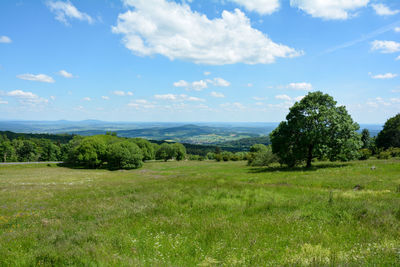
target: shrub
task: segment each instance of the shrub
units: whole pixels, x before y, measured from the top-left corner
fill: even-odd
[[[214,160],[215,158],[215,156],[216,154],[212,152],[208,152],[210,153],[207,153],[206,158],[210,160]]]
[[[248,159],[248,165],[251,166],[268,166],[273,163],[278,162],[278,157],[273,153],[271,148],[268,148],[267,150],[254,153],[250,153],[250,155]]]
[[[392,147],[390,148],[386,151],[390,152],[391,156],[394,157],[400,157],[400,148],[394,148]]]
[[[365,160],[369,159],[372,154],[371,150],[366,148],[364,149],[362,149],[359,151],[360,155],[359,159],[361,160]]]
[[[121,142],[115,143],[108,146],[107,151],[107,156],[108,164],[109,168],[116,169],[135,169],[141,167],[143,163],[142,161],[143,157],[143,153],[141,149],[135,143],[127,141],[123,141]]]
[[[391,157],[391,153],[388,151],[383,151],[379,153],[378,158],[379,159],[389,159]]]
[[[223,162],[224,161],[228,161],[232,159],[233,153],[231,152],[226,151],[222,152],[221,156],[222,155]]]

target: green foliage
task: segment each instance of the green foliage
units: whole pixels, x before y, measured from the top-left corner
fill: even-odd
[[[278,162],[278,158],[272,151],[271,145],[267,147],[262,145],[263,146],[253,146],[252,152],[249,153],[248,158],[248,165],[251,166],[269,166],[270,164]]]
[[[394,148],[392,147],[388,149],[388,152],[390,152],[392,157],[400,157],[400,148]]]
[[[167,161],[174,158],[175,156],[175,152],[171,145],[167,143],[162,143],[159,148],[156,152],[156,159],[158,160],[162,160]]]
[[[224,161],[228,161],[232,159],[233,154],[232,152],[224,151],[221,153],[222,159]]]
[[[361,148],[359,155],[360,153],[360,155],[359,159],[362,160],[366,160],[370,158],[372,154],[371,150],[367,148],[363,148],[362,150]]]
[[[81,166],[89,168],[96,168],[101,167],[106,160],[107,156],[107,144],[104,139],[99,136],[92,136],[94,137],[78,138],[72,140],[73,146],[69,152],[67,162],[73,165],[77,166]]]
[[[387,148],[394,147],[400,147],[400,113],[395,116],[387,120],[384,126],[382,131],[380,132],[379,133],[376,139],[376,145],[380,148],[389,149]]]
[[[361,137],[362,147],[363,149],[370,148],[371,146],[371,140],[372,142],[370,135],[370,133],[368,129],[363,129],[361,133]]]
[[[208,152],[206,156],[206,158],[210,160],[214,160],[215,158],[215,153],[211,152]]]
[[[155,146],[147,140],[140,138],[132,138],[134,139],[129,139],[130,141],[135,143],[142,151],[143,155],[143,160],[154,160],[155,158]]]
[[[383,151],[379,153],[377,157],[379,159],[389,159],[391,158],[391,154],[390,151]]]
[[[185,146],[179,143],[175,143],[171,145],[175,159],[178,161],[183,160],[185,158],[186,154],[186,150]]]
[[[120,142],[114,143],[107,147],[107,155],[108,167],[112,169],[133,169],[140,168],[143,164],[142,160],[143,158],[142,150],[135,143],[127,141]]]
[[[273,152],[279,157],[280,162],[292,167],[305,161],[310,168],[313,158],[327,158],[332,161],[337,160],[347,161],[358,157],[358,151],[361,145],[360,138],[356,131],[360,127],[355,123],[347,112],[344,106],[336,107],[336,102],[331,96],[319,92],[311,92],[300,101],[295,103],[290,109],[290,113],[286,116],[287,121],[283,121],[270,135]]]
[[[254,153],[266,151],[268,150],[267,146],[263,144],[255,144],[250,147],[250,152]]]

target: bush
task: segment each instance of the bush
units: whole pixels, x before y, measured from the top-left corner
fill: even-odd
[[[135,143],[127,141],[123,141],[109,145],[107,149],[107,153],[108,167],[112,169],[133,169],[140,168],[142,165],[143,153],[141,149]]]
[[[383,151],[379,153],[378,158],[379,159],[389,159],[391,157],[391,153],[388,151]]]
[[[371,150],[366,148],[364,149],[362,149],[359,151],[360,155],[359,159],[361,160],[365,160],[369,159],[372,154]]]
[[[233,153],[231,152],[226,151],[222,152],[221,156],[222,155],[223,162],[224,161],[228,161],[232,159]]]
[[[192,161],[199,160],[199,155],[190,155],[189,154],[188,159]]]
[[[210,153],[207,153],[206,158],[210,160],[214,160],[215,158],[215,156],[216,154],[212,152],[208,152]]]
[[[386,151],[390,152],[391,156],[394,157],[400,157],[400,148],[392,148],[394,147],[390,148]]]
[[[250,153],[249,157],[248,158],[248,165],[251,166],[269,166],[270,164],[278,162],[278,157],[273,153],[271,148],[270,147],[266,150],[257,152]]]

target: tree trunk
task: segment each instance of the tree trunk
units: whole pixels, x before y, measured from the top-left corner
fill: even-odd
[[[308,148],[307,164],[306,167],[309,168],[311,167],[312,159],[312,155],[313,145],[310,145]]]

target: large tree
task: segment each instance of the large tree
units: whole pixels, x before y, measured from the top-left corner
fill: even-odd
[[[380,148],[384,148],[386,149],[390,147],[400,147],[400,113],[395,116],[387,120],[384,126],[382,131],[380,132],[379,133],[376,139],[376,145]]]
[[[311,92],[300,101],[295,103],[290,109],[289,113],[286,117],[287,121],[283,121],[270,135],[273,152],[279,156],[281,163],[286,164],[292,167],[305,161],[308,167],[310,167],[313,159],[316,158],[334,160],[350,160],[356,158],[359,149],[361,145],[360,136],[356,132],[359,128],[358,124],[354,123],[351,117],[347,112],[344,106],[336,106],[337,102],[330,96],[318,91],[316,92]]]

